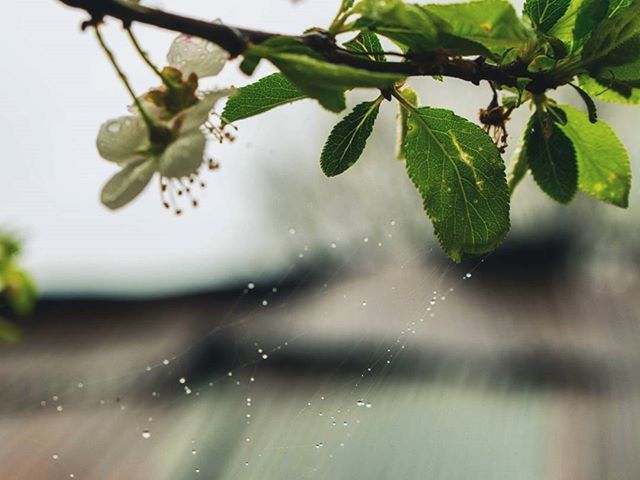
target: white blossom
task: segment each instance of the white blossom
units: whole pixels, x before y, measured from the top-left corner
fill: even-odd
[[[169,65],[179,70],[187,77],[194,72],[200,78],[214,76],[220,73],[229,58],[229,54],[224,49],[213,43],[197,37],[181,34],[173,42],[167,55],[167,60]]]
[[[196,175],[203,161],[206,139],[201,127],[207,120],[216,102],[221,98],[230,94],[231,90],[206,92],[197,103],[178,114],[165,124],[156,125],[156,132],[151,132],[140,115],[128,115],[107,121],[101,126],[97,140],[97,147],[101,156],[107,160],[115,163],[122,168],[118,173],[109,180],[102,190],[101,202],[110,209],[117,209],[127,204],[143,191],[155,174],[159,173],[161,185],[165,185],[164,180],[188,178]]]

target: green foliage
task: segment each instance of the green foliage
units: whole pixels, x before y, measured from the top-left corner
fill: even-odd
[[[447,30],[446,22],[418,5],[406,3],[401,0],[362,0],[354,8],[354,12],[361,15],[360,25],[364,26],[394,41],[405,48],[419,53],[433,50],[438,44],[439,32]]]
[[[27,315],[33,310],[37,296],[37,291],[34,281],[19,265],[20,243],[16,237],[10,234],[0,232],[0,306],[6,303],[16,315]],[[7,341],[16,341],[19,337],[20,331],[7,320],[0,316],[0,340]]]
[[[464,3],[419,5],[401,0],[342,0],[328,29],[313,27],[300,37],[277,36],[248,45],[242,55],[241,70],[250,76],[264,59],[280,70],[239,89],[229,98],[222,115],[223,123],[236,122],[309,97],[333,113],[346,109],[346,92],[362,88],[375,90],[376,99],[356,105],[332,130],[320,156],[320,167],[329,178],[348,170],[362,155],[385,100],[398,101],[397,158],[406,162],[407,171],[421,196],[443,250],[455,260],[493,250],[505,237],[509,228],[510,196],[529,171],[542,190],[559,203],[569,203],[579,189],[599,200],[622,207],[627,207],[631,177],[628,154],[609,126],[598,120],[595,99],[630,104],[640,103],[640,0],[526,0],[522,17],[507,0],[475,0]],[[442,82],[451,76],[477,84],[488,81],[492,89],[481,90],[479,102],[486,100],[480,119],[485,129],[448,111],[421,105],[406,76],[427,75]],[[506,180],[502,157],[506,123],[514,110],[526,106],[534,109]],[[559,106],[547,95],[558,87],[571,85],[587,108],[587,114],[567,105]],[[32,298],[29,278],[15,273],[13,282],[22,285],[21,294],[12,294],[13,307],[22,311]],[[122,182],[111,185],[113,190],[138,190],[139,184]],[[390,41],[389,52],[382,48],[381,37]]]
[[[257,115],[282,105],[290,103],[306,98],[306,96],[297,88],[281,73],[274,73],[254,83],[238,89],[235,94],[229,98],[225,106],[222,116],[225,122],[230,123]]]
[[[633,62],[639,59],[640,51],[640,1],[624,8],[624,14],[619,14],[606,18],[597,26],[584,46],[582,53],[582,59],[588,67],[590,72],[597,73],[614,66],[618,66]]]
[[[584,102],[587,108],[589,121],[592,123],[596,123],[598,118],[597,112],[597,108],[593,100],[590,95],[581,88],[574,84],[570,84],[573,89],[578,93]]]
[[[568,105],[560,106],[567,118],[566,124],[560,127],[573,144],[576,152],[579,175],[578,183],[580,190],[599,200],[624,208],[628,207],[628,198],[631,185],[631,172],[629,156],[625,148],[609,125],[600,120],[596,123],[591,122],[584,113]]]
[[[379,39],[376,34],[368,31],[361,31],[355,38],[350,41],[345,43],[344,47],[349,50],[354,52],[365,53],[372,61],[384,62],[386,59]]]
[[[560,119],[551,114],[538,109],[530,119],[525,134],[523,154],[536,182],[545,193],[555,200],[561,203],[569,203],[574,196],[577,189],[578,179],[578,170],[575,150],[571,141],[559,127]]]
[[[524,7],[524,12],[530,19],[537,30],[544,33],[549,32],[554,25],[562,18],[569,8],[570,4],[570,0],[526,0]]]
[[[370,88],[385,89],[389,88],[402,79],[402,75],[396,74],[379,73],[355,68],[350,66],[331,63],[323,59],[313,50],[296,39],[285,37],[278,37],[273,41],[264,43],[254,48],[251,52],[251,58],[265,58],[275,65],[295,87],[307,96],[315,99],[325,108],[334,112],[340,112],[346,108],[344,93],[347,89],[358,88]]]
[[[408,128],[405,146],[408,173],[423,198],[425,208],[433,223],[435,232],[444,251],[458,262],[465,254],[480,254],[493,250],[505,237],[509,229],[509,196],[502,159],[495,145],[481,128],[447,110],[430,108],[409,109]]]
[[[356,106],[353,111],[334,127],[323,149],[321,156],[321,167],[324,173],[329,177],[335,176],[342,173],[352,166],[359,158],[364,150],[367,141],[371,133],[380,108],[383,97],[379,97],[376,101],[364,102]]]
[[[426,10],[445,20],[450,25],[450,34],[478,43],[493,53],[500,56],[509,50],[522,48],[532,38],[532,33],[518,17],[512,5],[507,0],[477,0],[467,3],[437,4],[423,6]]]

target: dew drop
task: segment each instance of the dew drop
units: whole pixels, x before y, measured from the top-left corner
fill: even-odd
[[[288,229],[288,231],[290,235],[295,235],[296,233],[296,229],[292,227]]]
[[[110,133],[117,133],[121,130],[122,126],[118,121],[115,121],[108,124],[107,129]]]
[[[179,382],[181,384],[185,384],[186,382],[186,378],[184,377],[180,377]]]
[[[250,289],[250,290],[255,288],[255,283],[251,282],[250,281],[247,285],[247,288]]]
[[[337,248],[337,244],[336,242],[332,242],[330,245],[330,246],[332,249],[336,249]]]
[[[58,454],[53,454],[52,457],[52,459],[57,460],[59,458]]]
[[[142,438],[147,439],[151,438],[151,434],[150,431],[145,429],[142,433]]]

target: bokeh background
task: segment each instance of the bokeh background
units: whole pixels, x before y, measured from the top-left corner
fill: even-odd
[[[325,179],[318,165],[320,149],[337,117],[306,100],[239,123],[236,143],[209,147],[222,168],[206,176],[207,188],[199,195],[201,207],[176,218],[162,209],[157,190],[151,188],[122,212],[108,212],[98,201],[100,188],[115,169],[95,152],[95,135],[102,121],[123,114],[130,100],[91,34],[78,31],[83,15],[52,0],[5,1],[0,42],[5,66],[0,84],[0,226],[18,231],[26,241],[25,263],[40,285],[42,298],[33,316],[20,322],[22,341],[0,347],[0,479],[302,479],[636,479],[640,474],[638,373],[639,360],[638,187],[635,181],[629,210],[600,205],[581,195],[568,207],[553,205],[527,178],[514,197],[511,237],[496,253],[457,267],[440,253],[419,199],[395,156],[395,108],[386,103],[363,159],[340,178]],[[152,4],[178,12],[247,27],[290,33],[331,22],[338,0],[237,0],[230,2],[184,1]],[[473,120],[490,99],[489,87],[422,79],[412,82],[424,104],[449,108]],[[114,20],[104,31],[139,92],[156,83]],[[637,113],[632,107],[599,104],[601,118],[612,124],[638,165]],[[174,34],[137,25],[135,31],[156,62],[161,63]],[[209,86],[243,85],[249,82],[232,63]],[[525,107],[510,124],[512,155],[528,113]],[[574,91],[559,90],[556,99],[582,107]],[[351,105],[368,95],[361,92],[350,96]],[[266,64],[256,74],[271,72]]]

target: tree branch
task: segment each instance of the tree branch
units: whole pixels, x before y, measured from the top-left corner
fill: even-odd
[[[526,89],[534,93],[541,93],[550,88],[555,88],[569,81],[555,79],[542,73],[529,72],[524,64],[518,61],[503,65],[486,64],[482,57],[472,60],[435,54],[424,56],[411,56],[404,62],[378,62],[345,52],[337,47],[333,38],[327,33],[318,31],[295,37],[320,53],[331,63],[341,64],[364,70],[387,73],[395,73],[407,76],[425,76],[438,75],[465,80],[477,85],[483,80],[490,81],[503,86],[516,87],[520,78],[527,78],[531,80]],[[212,23],[118,0],[59,0],[64,4],[84,10],[92,17],[90,23],[101,22],[106,15],[121,20],[127,28],[134,22],[146,24],[202,38],[217,44],[224,49],[233,57],[243,54],[251,45],[259,44],[280,34],[234,27],[217,23]]]

